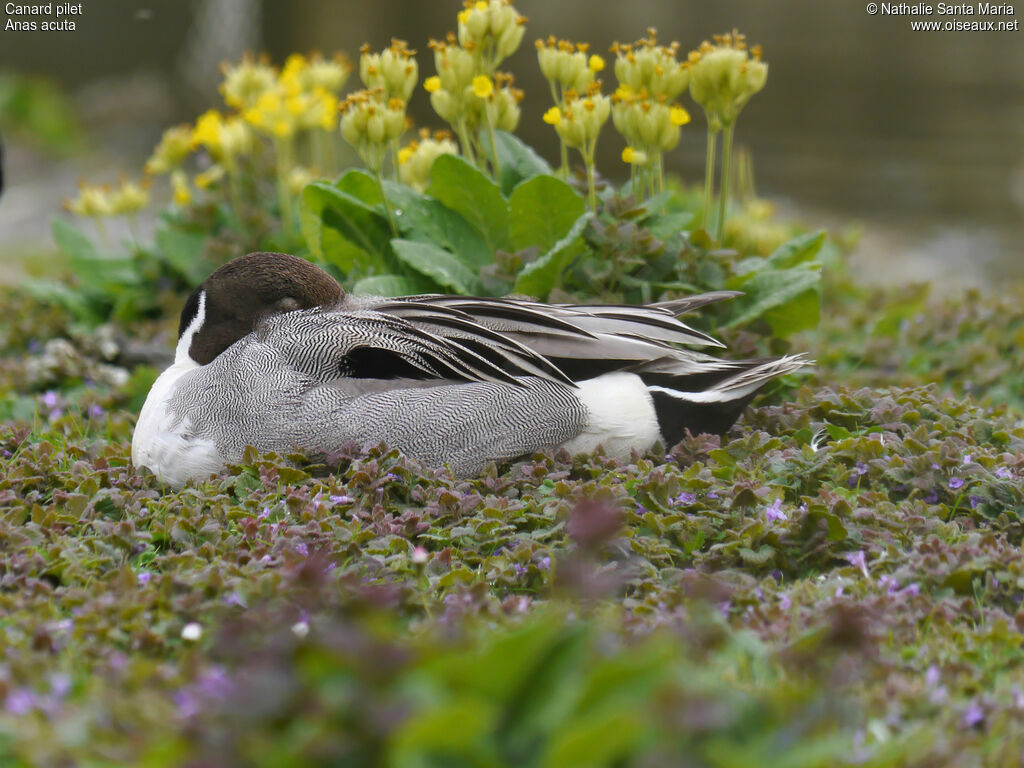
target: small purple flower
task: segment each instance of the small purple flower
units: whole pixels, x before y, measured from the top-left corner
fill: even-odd
[[[933,688],[939,684],[941,680],[941,674],[937,666],[933,664],[927,670],[925,676],[925,682],[928,687]]]
[[[148,508],[145,506],[143,506],[139,508],[138,514],[140,517],[144,517],[148,516],[149,512]]]
[[[350,504],[354,502],[354,499],[350,496],[342,494],[343,495],[332,495],[328,498],[333,505],[346,504]]]
[[[18,688],[8,692],[5,702],[5,707],[10,714],[15,715],[23,715],[32,711],[36,705],[35,696],[29,691],[22,688]]]
[[[938,499],[938,495],[934,490],[925,495],[923,500],[928,504],[933,504],[937,503]]]
[[[765,511],[766,517],[770,520],[780,520],[784,521],[788,519],[786,513],[781,509],[782,499],[777,497],[772,505],[766,508]]]
[[[137,583],[141,585],[148,583],[152,578],[152,573],[147,571],[142,571],[137,574]]]
[[[931,468],[934,470],[940,470],[940,466],[936,463],[934,461],[931,465]]]
[[[707,498],[710,499],[717,499],[719,498],[719,494],[717,492],[713,491],[709,491],[707,494]]]
[[[1011,691],[1013,698],[1015,707],[1020,710],[1024,710],[1024,692],[1018,687],[1013,687]]]
[[[57,420],[63,416],[64,410],[60,408],[56,408],[50,412],[48,416],[48,420],[52,422]]]
[[[97,419],[103,416],[105,412],[103,408],[97,404],[94,403],[89,406],[87,413],[90,418]]]
[[[50,390],[41,395],[41,400],[44,406],[51,410],[57,407],[59,400],[58,394],[54,390]]]
[[[840,584],[836,589],[835,594],[835,598],[839,598],[844,596],[844,587]]]
[[[962,463],[965,465],[972,463],[972,455],[968,454],[964,456]]]
[[[790,609],[792,604],[791,600],[785,592],[780,595],[779,602],[780,607],[784,612]]]
[[[972,728],[980,724],[985,719],[985,713],[983,708],[976,700],[972,700],[968,705],[962,716],[962,722],[964,727],[968,728]]]
[[[517,577],[521,577],[527,572],[527,568],[519,562],[513,564],[513,568]]]
[[[719,609],[724,618],[728,618],[732,608],[732,600],[727,600],[719,604]]]
[[[303,542],[296,543],[295,549],[302,557],[307,557],[309,553],[307,544]]]
[[[539,568],[546,571],[550,570],[551,564],[551,559],[549,556],[545,556],[540,559],[538,564]]]
[[[257,520],[264,520],[268,518],[270,514],[270,509],[266,506],[258,516],[257,515]]]
[[[850,564],[860,569],[867,579],[869,576],[866,561],[865,553],[863,550],[859,550],[853,553],[847,553],[844,556]]]
[[[1009,469],[1005,467],[998,467],[995,471],[995,476],[1001,479],[1010,479],[1013,477],[1013,473]]]
[[[681,492],[673,501],[674,504],[687,506],[696,503],[697,499],[696,494],[689,492]]]
[[[964,485],[964,479],[957,477],[952,477],[949,481],[948,486],[950,490],[956,491],[961,489]]]
[[[969,496],[969,502],[972,509],[977,509],[980,503],[984,501],[984,498],[980,496],[973,494]]]

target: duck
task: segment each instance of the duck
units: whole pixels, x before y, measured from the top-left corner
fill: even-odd
[[[239,464],[248,445],[265,452],[335,455],[353,443],[366,446],[383,443],[430,467],[446,465],[458,478],[479,475],[491,462],[502,463],[553,448],[577,454],[603,449],[607,456],[624,460],[661,442],[671,447],[690,432],[726,433],[763,384],[811,364],[801,353],[756,360],[726,360],[698,350],[725,347],[713,337],[684,323],[678,316],[739,295],[736,291],[717,291],[640,306],[540,303],[515,297],[489,298],[434,294],[389,298],[348,294],[330,274],[307,259],[283,253],[259,252],[237,257],[218,268],[188,296],[181,313],[173,363],[156,378],[140,412],[132,438],[132,462],[174,488],[221,473],[230,464]]]

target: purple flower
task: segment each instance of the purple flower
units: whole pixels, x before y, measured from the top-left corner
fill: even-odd
[[[717,499],[719,498],[719,494],[717,492],[713,491],[709,491],[707,494],[707,498],[710,499]]]
[[[696,503],[697,499],[696,494],[689,492],[681,492],[673,501],[674,504],[687,506]]]
[[[1011,691],[1013,698],[1015,707],[1020,710],[1024,710],[1024,692],[1018,687],[1013,687]]]
[[[869,577],[864,550],[860,550],[856,552],[844,554],[844,556],[850,564],[860,569],[866,578]]]
[[[973,494],[969,496],[969,502],[972,509],[977,509],[980,503],[984,501],[984,498],[980,496]]]
[[[341,504],[350,504],[354,502],[354,499],[350,496],[342,494],[343,495],[331,495],[329,498],[332,504],[336,505]]]
[[[298,552],[302,557],[307,557],[309,553],[307,544],[303,542],[299,542],[295,547],[296,552]]]
[[[935,504],[938,500],[938,496],[935,491],[931,491],[924,497],[924,501],[929,504]]]
[[[538,565],[541,570],[550,570],[551,564],[551,558],[548,556],[544,556],[539,561]]]
[[[835,594],[835,598],[839,598],[843,596],[844,596],[844,589],[842,585],[839,585],[836,589]]]
[[[965,455],[962,462],[964,465],[969,464],[972,462],[972,455],[968,454],[966,455]]]
[[[719,609],[722,615],[726,618],[728,618],[732,607],[732,603],[731,600],[727,600],[719,604]]]
[[[513,564],[513,568],[515,572],[517,577],[521,577],[527,572],[527,568],[519,562]]]
[[[771,506],[766,508],[765,512],[766,516],[769,520],[788,520],[787,516],[781,508],[782,500],[781,498],[777,498]]]
[[[790,599],[786,593],[781,593],[779,600],[780,600],[779,604],[781,609],[785,611],[789,610],[792,604]]]
[[[927,670],[925,676],[925,682],[928,687],[933,688],[939,684],[941,680],[941,675],[937,666],[933,664]]]
[[[34,709],[36,705],[36,701],[34,695],[29,691],[23,688],[19,688],[10,691],[7,695],[5,702],[5,707],[10,714],[15,715],[22,715],[26,714]]]
[[[58,394],[54,390],[50,390],[41,395],[41,400],[44,406],[51,410],[57,407],[59,400]]]
[[[995,471],[996,478],[1005,479],[1012,479],[1013,474],[1008,468],[1004,467],[999,467]]]
[[[90,418],[97,419],[101,417],[105,412],[103,408],[97,404],[94,403],[89,406],[87,413]]]
[[[972,700],[968,705],[962,716],[962,722],[965,728],[972,728],[980,724],[985,719],[985,713],[983,708],[976,700]]]
[[[264,520],[268,518],[270,514],[270,509],[266,506],[258,516],[257,515],[257,520]]]
[[[956,491],[961,489],[964,485],[964,479],[957,477],[952,477],[949,481],[948,486],[950,490]]]
[[[63,409],[59,408],[56,408],[49,413],[48,418],[50,422],[55,421],[59,419],[64,413]]]
[[[145,584],[149,582],[152,577],[152,573],[147,571],[142,571],[137,574],[137,580],[138,584]]]

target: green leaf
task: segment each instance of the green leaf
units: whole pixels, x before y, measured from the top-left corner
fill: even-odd
[[[674,211],[653,217],[646,224],[649,231],[660,240],[666,240],[686,229],[694,218],[694,214],[687,211]]]
[[[593,214],[585,212],[576,221],[565,236],[551,247],[549,251],[524,267],[516,278],[514,292],[544,299],[558,283],[565,268],[582,247],[582,234]]]
[[[512,248],[519,250],[535,246],[546,252],[565,235],[586,209],[583,198],[565,182],[551,175],[537,175],[515,187],[509,198],[509,234]]]
[[[647,729],[638,711],[600,711],[571,721],[557,733],[549,743],[542,765],[552,768],[597,768],[614,765],[629,753],[645,736]]]
[[[390,247],[391,230],[385,216],[363,201],[325,182],[313,182],[305,187],[302,194],[302,230],[310,250],[317,258],[335,265],[346,274],[358,266],[365,268],[394,263]]]
[[[495,144],[498,158],[501,169],[502,182],[501,187],[504,194],[509,194],[516,185],[534,176],[544,174],[549,175],[553,173],[552,169],[544,159],[540,156],[529,146],[512,134],[498,129],[495,133]]]
[[[475,272],[449,252],[430,244],[395,238],[390,242],[399,261],[433,280],[442,286],[453,290],[464,295],[471,295],[479,292],[480,284]]]
[[[746,324],[769,312],[793,302],[792,306],[786,308],[794,314],[788,320],[781,315],[773,315],[780,328],[800,328],[812,326],[817,323],[817,305],[802,294],[811,290],[816,296],[820,280],[817,264],[807,264],[798,268],[782,270],[766,270],[754,273],[752,277],[741,284],[746,295],[737,300],[733,316],[725,327],[734,327]]]
[[[359,200],[369,206],[376,206],[382,204],[383,200],[375,177],[366,170],[359,168],[353,168],[345,172],[334,185],[337,189]]]
[[[816,257],[826,240],[826,232],[822,230],[797,236],[779,246],[766,260],[764,268],[769,269],[788,269],[812,260]]]
[[[385,191],[395,213],[396,222],[401,235],[406,239],[431,244],[451,252],[462,261],[476,269],[492,263],[493,258],[487,243],[478,230],[459,214],[432,198],[418,193],[407,186],[385,181]]]
[[[63,219],[54,217],[52,221],[52,229],[54,237],[61,251],[67,258],[70,267],[84,289],[105,294],[111,285],[134,285],[138,279],[134,264],[134,260],[130,254],[108,254],[98,251],[88,237],[73,225]]]
[[[461,215],[482,234],[492,255],[500,249],[506,249],[509,245],[509,214],[507,202],[496,184],[476,168],[460,157],[446,153],[437,159],[431,169],[431,182],[427,192],[447,207]]]
[[[781,338],[785,338],[801,331],[816,328],[820,320],[820,308],[821,300],[819,288],[815,285],[780,306],[765,312],[763,318],[772,328],[773,334]]]
[[[410,277],[388,274],[383,275],[376,275],[364,278],[355,283],[351,290],[352,294],[390,297],[399,296],[413,295],[435,291],[436,287],[429,281],[418,276]]]
[[[155,237],[161,258],[192,285],[199,285],[208,276],[210,265],[202,256],[206,236],[202,233],[183,230],[179,228],[165,226],[158,230]]]

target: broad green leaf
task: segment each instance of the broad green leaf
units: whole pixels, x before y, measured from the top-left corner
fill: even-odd
[[[495,133],[495,144],[498,158],[501,169],[502,192],[507,195],[517,185],[523,181],[537,175],[545,174],[550,175],[553,171],[546,161],[529,146],[512,134],[498,129]],[[486,144],[489,150],[489,140]]]
[[[773,334],[781,338],[785,338],[801,331],[816,328],[820,320],[820,306],[821,302],[820,291],[817,285],[799,294],[781,306],[769,310],[764,313],[763,318],[772,328]]]
[[[465,295],[479,293],[480,284],[475,272],[451,253],[431,244],[396,238],[391,241],[391,245],[398,260],[419,273],[428,277],[444,287]]]
[[[386,217],[373,207],[327,183],[313,182],[305,187],[302,194],[302,230],[311,252],[318,258],[335,265],[346,274],[357,266],[369,267],[394,263],[389,242],[392,235]]]
[[[93,304],[83,292],[71,287],[67,283],[54,280],[48,280],[29,278],[21,282],[20,287],[40,301],[57,304],[65,308],[77,319],[92,324],[102,322],[105,318],[101,313],[97,312]]]
[[[382,203],[382,198],[376,180],[372,174],[363,169],[353,168],[345,172],[334,184],[335,188],[353,197],[370,206],[376,206]]]
[[[390,737],[395,758],[405,755],[405,760],[397,760],[390,764],[405,765],[412,756],[423,757],[422,753],[443,752],[465,755],[477,754],[486,749],[485,745],[486,737],[496,719],[497,711],[494,702],[476,697],[463,696],[448,702],[436,702],[433,706],[424,708],[406,719]]]
[[[645,224],[649,231],[660,240],[666,240],[686,229],[695,217],[693,213],[686,211],[674,211],[653,217]]]
[[[376,275],[364,278],[355,283],[351,290],[352,294],[390,297],[412,295],[431,292],[436,289],[432,283],[424,278],[388,274],[384,275]]]
[[[565,182],[551,175],[538,175],[517,185],[509,197],[509,234],[512,249],[519,250],[535,246],[546,252],[565,235],[586,209],[583,198]]]
[[[787,269],[812,260],[817,256],[826,240],[826,232],[822,230],[796,236],[778,247],[766,260],[765,268],[772,269]]]
[[[443,155],[435,161],[431,171],[431,182],[427,190],[428,194],[462,216],[482,234],[492,255],[498,250],[509,248],[509,216],[508,205],[497,185],[489,178],[462,158],[454,155]]]
[[[516,278],[514,292],[545,299],[552,289],[558,285],[565,268],[582,247],[582,233],[592,217],[592,213],[586,212],[579,217],[565,236],[551,247],[548,252],[524,267]]]
[[[817,291],[820,280],[820,275],[814,264],[806,264],[799,268],[783,270],[766,270],[756,273],[741,285],[746,295],[735,300],[736,304],[733,315],[726,327],[740,326],[750,322],[773,310],[788,304],[807,291]],[[799,327],[807,327],[808,315],[812,310],[812,303],[803,301],[794,305],[793,310],[801,315],[793,319],[791,325]],[[776,316],[776,321],[783,325],[782,319]],[[816,322],[816,316],[811,322]]]
[[[492,263],[492,255],[486,241],[477,229],[456,212],[430,197],[418,193],[404,185],[386,182],[385,190],[393,209],[400,234],[406,239],[431,244],[451,252],[462,261],[476,269]]]
[[[639,711],[619,710],[601,711],[569,721],[550,741],[541,764],[547,768],[599,768],[618,764],[645,737],[647,730]]]
[[[127,285],[135,284],[138,278],[134,265],[134,260],[130,254],[109,254],[98,251],[88,237],[73,225],[63,219],[54,217],[52,221],[52,229],[54,237],[61,251],[67,258],[70,267],[84,289],[104,293],[114,284]]]
[[[203,233],[186,231],[175,227],[163,226],[155,234],[156,243],[162,259],[191,284],[198,285],[208,276],[210,265],[202,256],[206,237]]]

